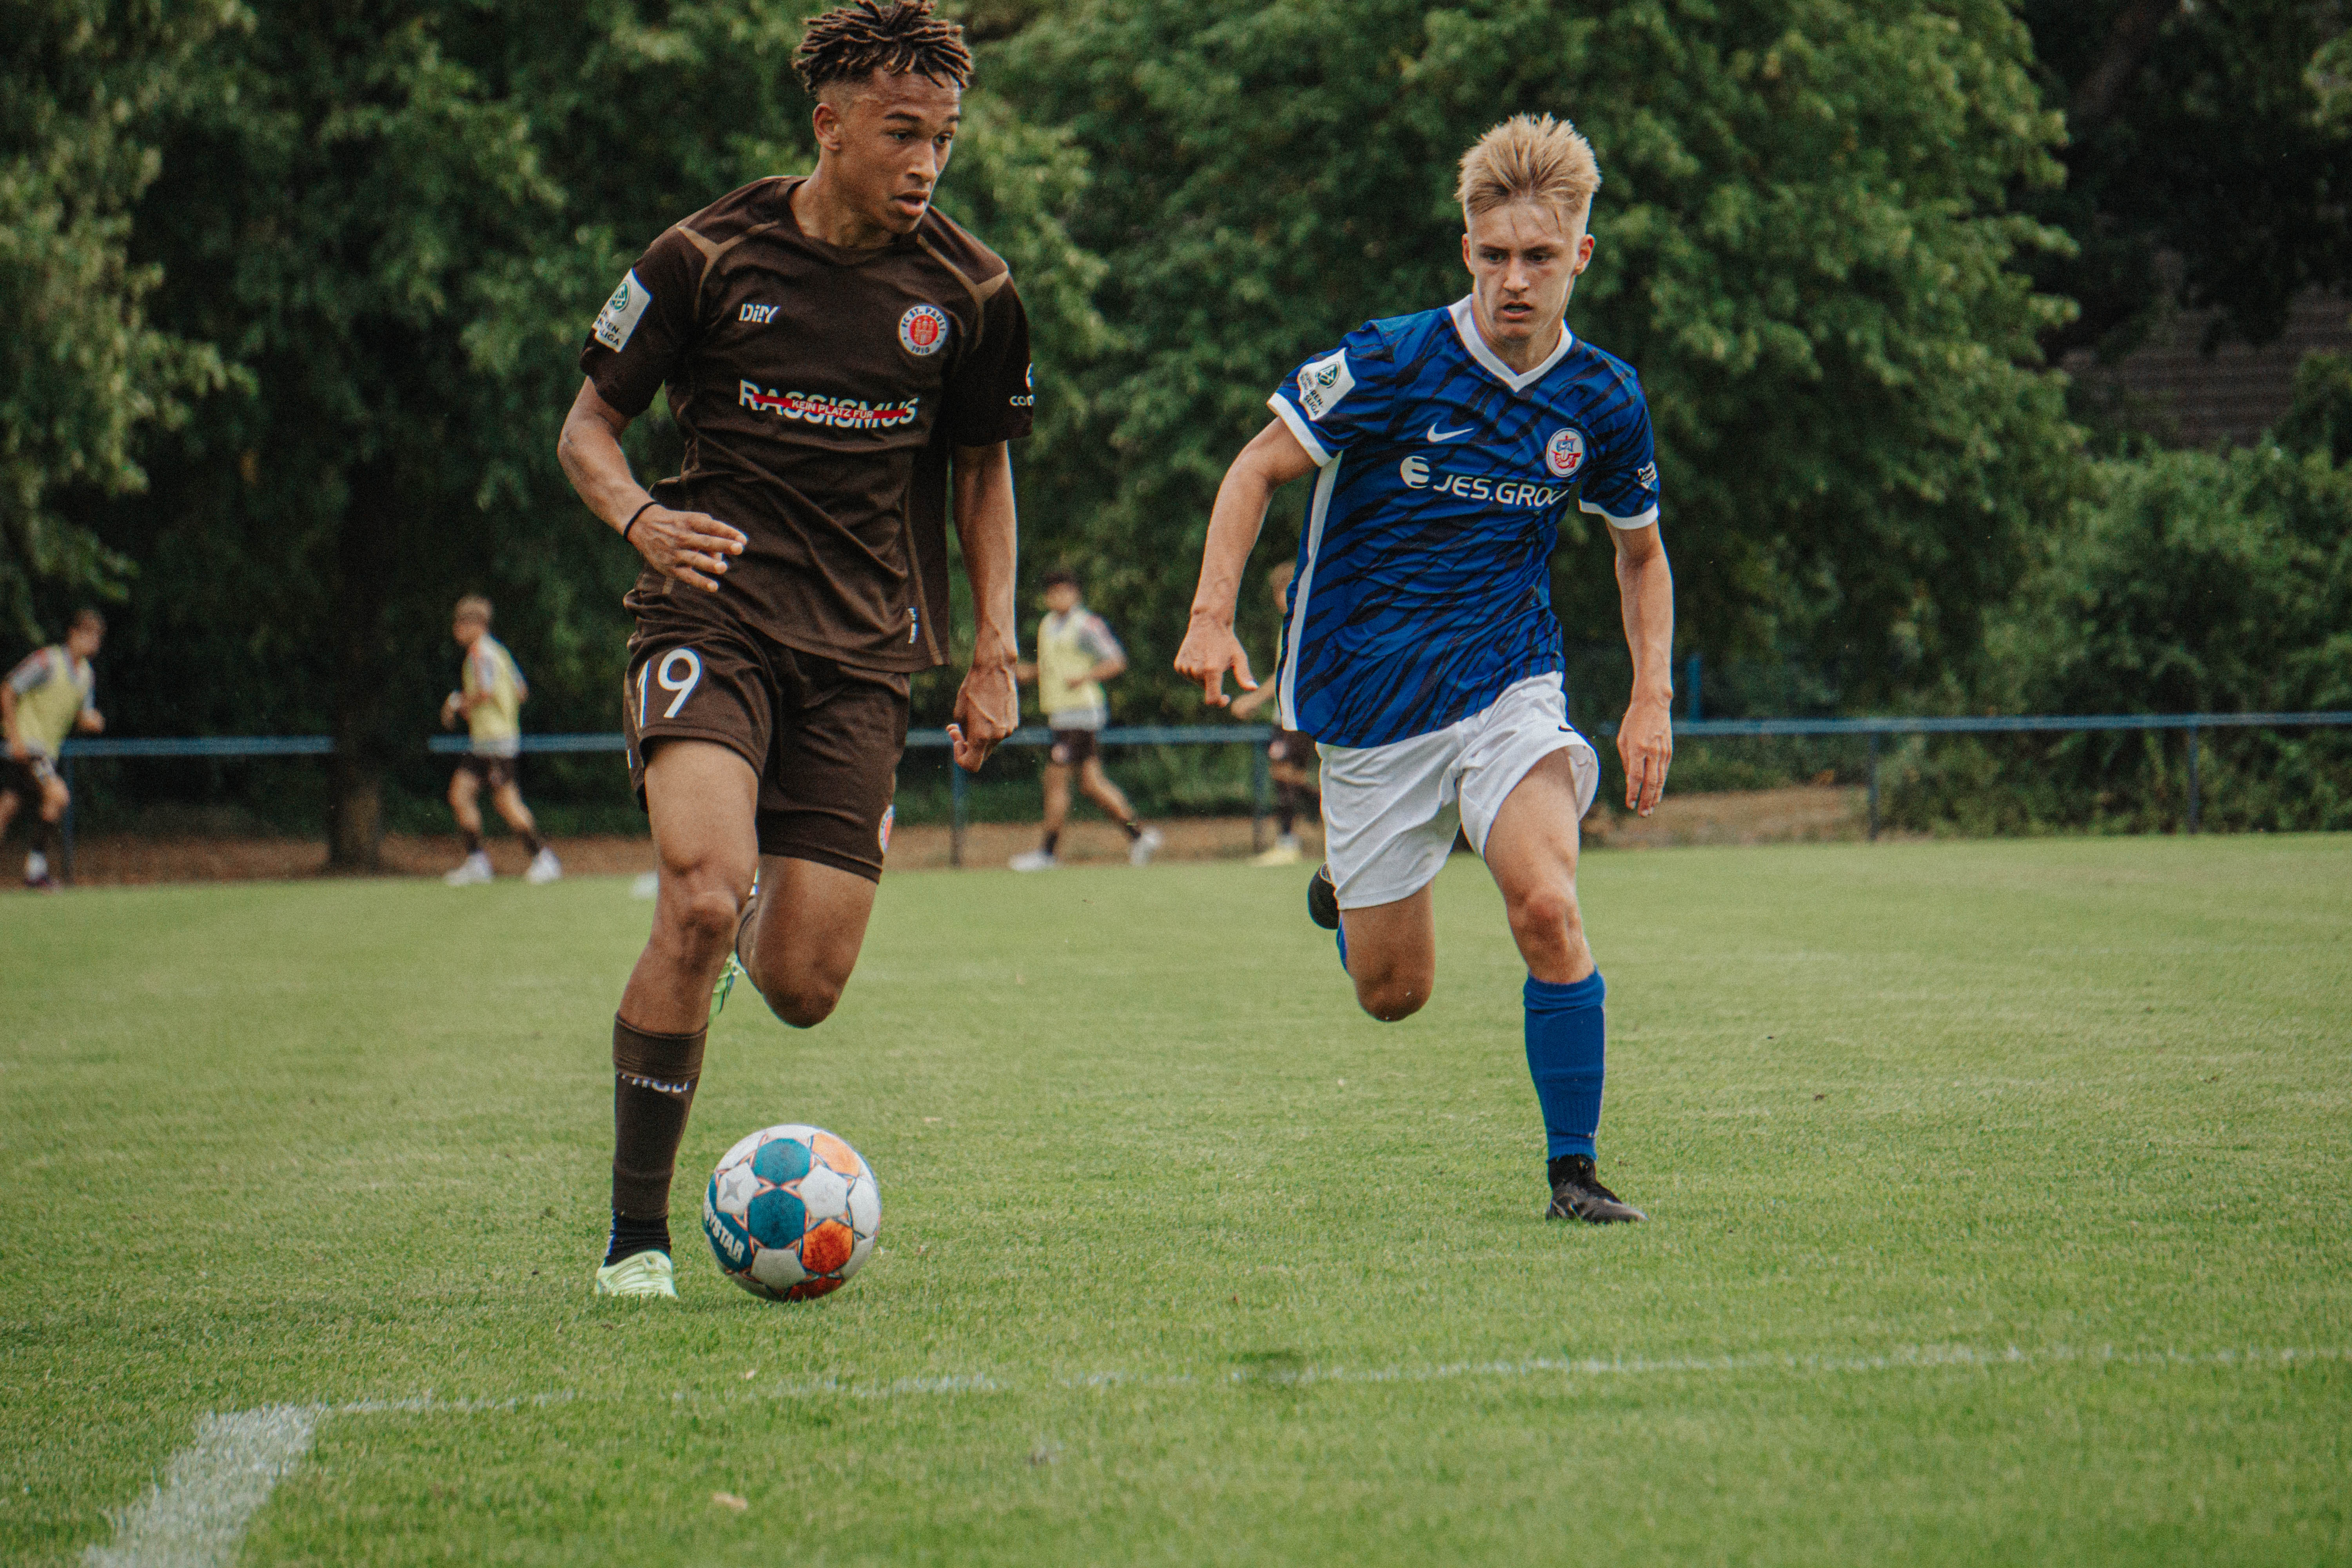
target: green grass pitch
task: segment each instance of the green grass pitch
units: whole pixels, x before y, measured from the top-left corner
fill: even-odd
[[[600,1305],[586,1291],[605,1213],[611,1008],[650,913],[618,883],[278,885],[89,892],[0,902],[0,1559],[72,1564],[171,1469],[211,1414],[307,1406],[313,1441],[250,1519],[246,1563],[2320,1563],[2352,1554],[2352,837],[1687,849],[1592,856],[1582,892],[1612,995],[1603,1173],[1654,1220],[1606,1232],[1545,1224],[1512,951],[1482,868],[1457,858],[1439,885],[1441,983],[1422,1016],[1385,1027],[1357,1014],[1293,875],[1223,866],[899,877],[885,883],[864,963],[835,1019],[797,1035],[741,994],[716,1028],[674,1202],[682,1301]],[[693,1217],[708,1167],[743,1131],[786,1119],[824,1123],[860,1146],[882,1183],[882,1250],[846,1291],[806,1306],[762,1304],[719,1276]]]

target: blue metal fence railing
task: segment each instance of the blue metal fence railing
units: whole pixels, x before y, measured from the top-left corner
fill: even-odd
[[[2188,783],[2186,828],[2194,834],[2200,826],[2199,758],[2200,731],[2236,728],[2326,728],[2352,726],[2352,710],[2297,712],[1916,717],[1892,716],[1811,719],[1683,719],[1673,725],[1676,739],[1863,735],[1871,742],[1867,792],[1870,837],[1879,835],[1879,757],[1881,739],[1887,735],[2137,731],[2185,731]],[[75,738],[65,742],[58,760],[68,784],[76,761],[147,758],[236,758],[331,755],[335,747],[330,735],[263,737]],[[1261,844],[1269,805],[1269,770],[1264,744],[1274,733],[1265,724],[1113,726],[1100,731],[1100,742],[1112,746],[1252,744],[1253,839]],[[525,735],[520,744],[524,754],[620,752],[625,745],[619,732]],[[961,867],[967,820],[967,773],[950,765],[951,823],[950,864]],[[1011,748],[1049,745],[1050,731],[1026,725],[999,744]],[[909,732],[908,750],[940,750],[951,744],[943,729]],[[432,754],[459,754],[471,748],[466,736],[429,737],[425,749]],[[68,876],[72,867],[72,811],[68,806],[62,844]],[[1601,739],[1615,735],[1614,721],[1595,725],[1588,732]]]
[[[1879,751],[1884,735],[2185,730],[2187,760],[2187,832],[2197,833],[2200,827],[2200,732],[2202,729],[2336,727],[2352,725],[2352,710],[2298,712],[2278,712],[2051,716],[1878,716],[1846,719],[1783,719],[1688,721],[1675,725],[1676,738],[1849,735],[1865,735],[1870,742],[1867,790],[1868,834],[1873,842],[1879,837]],[[1612,722],[1598,726],[1596,734],[1612,737],[1618,727]]]
[[[296,755],[330,755],[335,750],[331,735],[267,737],[172,737],[121,739],[68,739],[61,748],[60,762],[69,767],[74,761],[115,758],[235,758]]]
[[[60,764],[69,787],[75,761],[119,758],[230,758],[332,754],[334,747],[331,735],[274,737],[205,737],[68,740],[61,751]],[[1252,744],[1253,846],[1261,849],[1270,805],[1270,773],[1264,746],[1274,732],[1267,725],[1237,724],[1212,726],[1112,726],[1100,731],[1101,743],[1111,745]],[[615,731],[525,735],[519,744],[523,754],[623,752],[625,737]],[[968,821],[968,773],[950,764],[951,826],[950,865],[961,868]],[[1041,747],[1052,743],[1049,729],[1025,725],[999,743],[1003,747]],[[436,755],[463,754],[471,750],[470,739],[460,734],[429,736],[425,750]],[[944,750],[952,742],[944,730],[910,731],[906,742],[908,750]],[[63,869],[71,876],[73,836],[72,810],[69,805],[62,836]]]

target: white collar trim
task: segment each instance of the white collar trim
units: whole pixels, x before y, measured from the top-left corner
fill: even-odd
[[[1552,353],[1524,375],[1515,372],[1492,351],[1481,333],[1475,314],[1475,295],[1466,295],[1450,306],[1450,313],[1461,342],[1475,361],[1515,392],[1525,389],[1549,373],[1564,358],[1575,344],[1575,334],[1562,323],[1560,340]]]

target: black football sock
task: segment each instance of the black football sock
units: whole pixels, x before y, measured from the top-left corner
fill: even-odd
[[[606,1265],[655,1247],[667,1252],[667,1216],[670,1184],[700,1069],[708,1029],[687,1034],[658,1034],[637,1030],[615,1016],[612,1049],[615,1073],[615,1141],[611,1193],[614,1223]]]
[[[535,858],[543,848],[543,842],[533,830],[526,829],[521,832],[520,837],[521,842],[527,853]]]
[[[59,825],[37,817],[32,826],[30,845],[34,852],[40,854],[48,861],[54,874],[61,858],[61,837]]]
[[[666,1216],[648,1220],[640,1220],[623,1215],[616,1209],[613,1214],[605,1265],[610,1265],[640,1252],[653,1250],[669,1254],[673,1249]]]
[[[1059,830],[1045,832],[1043,838],[1042,845],[1043,851],[1049,857],[1055,854],[1060,835]]]
[[[1139,839],[1144,829],[1134,820],[1125,820],[1120,825],[1131,842]]]
[[[461,837],[466,853],[469,857],[482,852],[483,841],[479,831],[461,830]]]
[[[1279,830],[1285,837],[1295,837],[1297,818],[1303,806],[1307,793],[1300,785],[1285,782],[1277,784],[1276,794]]]

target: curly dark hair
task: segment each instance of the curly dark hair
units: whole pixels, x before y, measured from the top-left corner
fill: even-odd
[[[811,18],[793,58],[794,68],[812,97],[832,80],[861,80],[878,68],[891,74],[918,73],[961,89],[969,84],[973,62],[959,24],[934,16],[932,0],[856,0]]]

